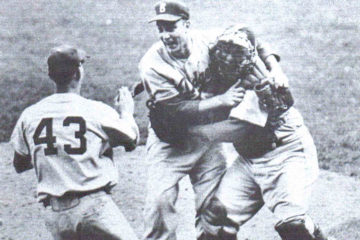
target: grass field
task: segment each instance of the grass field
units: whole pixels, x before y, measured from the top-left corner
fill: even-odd
[[[360,138],[358,121],[360,117],[360,82],[358,76],[360,69],[359,31],[360,21],[360,2],[355,0],[332,1],[326,0],[293,0],[217,1],[206,0],[202,1],[187,1],[191,9],[192,28],[200,29],[225,27],[236,22],[248,23],[256,33],[276,48],[282,57],[282,66],[289,77],[296,100],[296,106],[301,110],[316,142],[322,167],[354,176],[360,176]],[[80,46],[92,56],[86,65],[87,81],[82,95],[110,103],[118,86],[130,84],[139,79],[137,65],[141,57],[156,39],[156,28],[146,22],[153,14],[152,6],[156,1],[99,0],[95,1],[77,0],[65,0],[61,1],[49,0],[10,0],[3,1],[0,7],[0,104],[0,141],[8,141],[12,127],[20,113],[26,106],[51,93],[53,86],[47,79],[46,58],[50,48],[61,43],[68,43]],[[147,117],[143,94],[137,101],[137,120],[142,129],[143,136],[146,136]]]

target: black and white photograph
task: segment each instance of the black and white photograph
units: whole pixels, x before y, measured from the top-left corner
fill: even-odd
[[[0,5],[0,183],[0,240],[360,240],[360,77],[360,2],[353,0],[223,0],[128,0],[7,0]]]

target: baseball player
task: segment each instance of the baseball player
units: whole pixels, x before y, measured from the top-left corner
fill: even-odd
[[[256,50],[248,30],[235,27],[229,29],[218,39],[218,43],[210,52],[216,56],[212,58],[210,67],[215,67],[213,79],[220,79],[224,86],[240,78],[244,79],[243,87],[247,89],[244,100],[238,107],[251,109],[258,108],[256,112],[260,118],[265,114],[267,121],[264,126],[239,118],[235,115],[230,114],[231,119],[206,125],[192,127],[191,132],[211,142],[233,142],[235,148],[240,156],[226,172],[214,196],[204,214],[200,216],[205,232],[199,239],[203,240],[228,239],[235,239],[240,226],[246,222],[257,213],[260,208],[265,205],[279,219],[275,228],[283,240],[329,240],[307,214],[308,203],[312,185],[318,175],[318,163],[316,149],[311,136],[303,121],[301,115],[293,106],[292,98],[286,87],[275,87],[272,79],[260,59],[256,57]],[[253,93],[257,93],[251,101],[245,101],[246,95]],[[251,69],[245,69],[248,65]]]
[[[226,116],[216,112],[228,112],[242,100],[245,91],[235,83],[223,93],[213,97],[202,99],[196,86],[200,76],[195,79],[193,73],[207,65],[206,59],[198,58],[204,53],[208,53],[213,38],[209,36],[205,37],[197,32],[190,30],[189,10],[183,3],[176,1],[160,1],[155,6],[156,16],[150,21],[155,23],[158,29],[160,41],[156,42],[147,52],[139,63],[139,70],[143,85],[149,96],[147,104],[150,110],[150,125],[146,148],[147,152],[148,173],[146,202],[144,211],[145,223],[144,239],[176,239],[175,231],[177,223],[175,205],[178,193],[178,183],[184,176],[189,175],[196,196],[195,201],[197,216],[201,215],[202,209],[206,207],[208,201],[218,184],[226,169],[226,165],[223,144],[206,145],[196,141],[191,142],[186,137],[186,125],[197,124],[217,116]],[[265,54],[269,54],[264,49],[260,49]]]
[[[85,60],[85,54],[82,50],[66,45],[53,48],[48,59],[49,78],[56,83],[56,92],[24,110],[19,119],[12,133],[11,142],[15,151],[13,162],[16,172],[21,173],[34,167],[38,181],[37,190],[38,201],[43,203],[46,208],[45,222],[48,229],[55,239],[80,239],[84,240],[95,239],[101,240],[128,239],[137,240],[136,236],[129,224],[111,197],[110,191],[118,182],[118,171],[114,164],[112,147],[123,146],[130,150],[135,148],[139,134],[138,128],[133,117],[134,104],[130,92],[122,87],[116,100],[117,111],[104,103],[87,99],[80,96],[80,91],[84,75],[83,64]]]

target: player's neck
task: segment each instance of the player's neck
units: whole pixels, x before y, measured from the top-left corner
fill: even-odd
[[[67,86],[56,86],[56,91],[54,92],[59,93],[71,93],[80,94],[80,90],[77,86],[76,88],[66,85]]]

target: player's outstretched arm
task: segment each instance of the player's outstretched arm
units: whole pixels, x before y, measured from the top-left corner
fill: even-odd
[[[109,142],[112,147],[120,146],[124,146],[127,152],[128,151],[134,150],[139,140],[139,130],[133,116],[134,112],[134,102],[129,89],[123,87],[118,90],[118,94],[115,98],[115,107],[118,112],[119,117],[114,117],[114,121],[108,124],[104,124],[103,128],[109,138]]]
[[[276,88],[281,87],[289,87],[289,81],[287,77],[284,73],[280,65],[280,57],[276,52],[272,50],[269,44],[263,42],[257,41],[257,50],[259,54],[260,59],[263,61],[266,66],[267,69],[270,73],[270,77],[274,77],[274,83]]]
[[[242,86],[240,81],[238,81],[223,94],[212,97],[211,98],[202,100],[199,105],[199,110],[204,112],[208,111],[217,107],[228,107],[230,108],[235,107],[239,104],[240,104],[243,99],[245,94],[245,90]]]
[[[275,57],[274,55],[271,55],[266,58],[265,63],[267,67],[270,71],[270,77],[273,77],[275,86],[276,88],[281,87],[289,88],[289,81],[287,77],[283,71],[279,63]]]
[[[201,119],[201,124],[204,124],[204,120],[208,116],[210,112],[215,111],[219,109],[230,109],[240,104],[243,99],[245,93],[245,89],[241,87],[240,82],[237,82],[231,87],[223,94],[212,97],[207,99],[199,100],[183,100],[177,101],[175,99],[164,104],[169,111],[173,113],[173,118],[179,119],[183,119],[185,123],[198,124],[195,119]]]
[[[207,142],[236,142],[237,140],[245,138],[249,134],[251,129],[254,125],[244,121],[233,119],[229,119],[223,121],[210,124],[201,125],[193,126],[189,128],[189,133],[190,137],[197,138]]]
[[[17,173],[21,173],[25,171],[29,170],[33,168],[33,166],[31,162],[31,156],[29,155],[24,156],[20,154],[15,151],[14,154],[13,161],[13,165]]]

